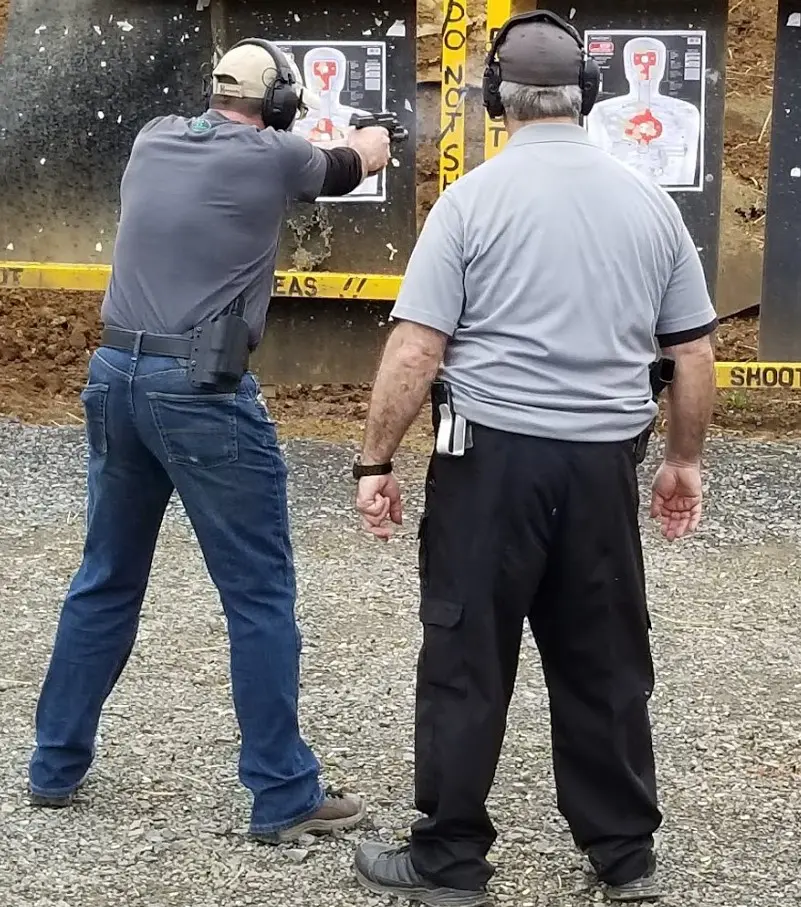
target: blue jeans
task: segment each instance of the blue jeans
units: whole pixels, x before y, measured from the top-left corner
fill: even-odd
[[[314,813],[323,801],[318,762],[300,735],[298,721],[300,636],[294,612],[296,590],[286,494],[287,472],[272,421],[259,399],[259,383],[247,372],[236,393],[218,394],[195,390],[189,382],[185,361],[100,348],[91,358],[87,385],[82,392],[89,454],[87,474],[87,532],[82,563],[73,580],[61,612],[54,648],[36,711],[36,748],[30,764],[30,786],[33,793],[56,796],[74,791],[90,767],[101,710],[131,654],[159,530],[173,488],[178,493],[195,532],[227,618],[234,703],[241,732],[239,779],[253,794],[251,832],[276,832]]]

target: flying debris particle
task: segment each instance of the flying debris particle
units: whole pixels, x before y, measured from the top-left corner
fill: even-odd
[[[101,61],[100,63],[100,67],[105,69],[106,67],[107,69],[107,62],[105,61]]]
[[[163,92],[165,95],[169,94],[170,90],[169,87],[164,87]]]
[[[40,160],[40,165],[45,165],[47,159],[45,158],[47,157],[42,157]]]
[[[123,32],[127,32],[131,31],[134,27],[126,20],[121,21],[117,21],[116,24]]]
[[[392,261],[397,253],[398,250],[390,243],[387,243],[386,246],[390,251],[390,255],[389,260]]]
[[[367,29],[362,32],[363,37],[364,36],[370,36],[372,35],[372,31],[371,29]]]
[[[41,34],[44,31],[46,31],[47,27],[44,23],[35,29],[34,34],[37,35]]]
[[[96,251],[99,253],[103,251],[103,246],[101,242],[98,242],[95,247]]]
[[[102,32],[99,26],[94,24],[93,29],[98,35],[102,35]]]
[[[406,110],[410,112],[413,110],[412,106],[409,100],[405,98],[404,105]]]
[[[399,19],[394,21],[394,22],[387,31],[386,35],[390,37],[404,37],[406,34],[406,28],[405,21]]]
[[[300,22],[301,20],[300,16],[296,13],[295,13],[293,17],[296,23]]]
[[[6,247],[7,250],[10,251],[14,251],[14,246],[13,242],[10,242]]]
[[[105,118],[105,114],[102,110],[98,110],[97,115],[98,119],[102,120]]]
[[[122,123],[122,120],[123,118],[121,113],[117,118],[117,121],[116,121],[118,125]]]
[[[401,164],[400,163],[395,157],[391,158],[391,162],[393,167],[397,167]]]

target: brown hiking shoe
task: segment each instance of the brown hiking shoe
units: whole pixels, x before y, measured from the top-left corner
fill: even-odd
[[[276,832],[251,832],[252,837],[261,842],[275,844],[291,841],[305,834],[319,835],[330,834],[335,831],[353,828],[364,820],[366,813],[366,805],[361,797],[328,788],[325,793],[324,801],[316,812],[294,825]]]

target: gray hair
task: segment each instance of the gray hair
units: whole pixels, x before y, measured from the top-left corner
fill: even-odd
[[[582,103],[581,89],[577,86],[542,87],[502,81],[500,85],[500,96],[507,116],[520,122],[534,121],[543,119],[568,117],[578,121]]]

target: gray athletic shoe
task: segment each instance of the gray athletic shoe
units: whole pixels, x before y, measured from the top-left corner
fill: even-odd
[[[397,847],[370,841],[362,843],[357,850],[355,860],[355,871],[358,881],[368,890],[378,895],[388,895],[420,903],[429,907],[483,907],[493,904],[486,890],[465,890],[439,887],[422,877],[415,869],[411,861],[408,846]]]
[[[656,869],[640,878],[619,886],[606,886],[605,895],[611,902],[651,901],[660,898],[663,894],[662,887],[658,884]]]

